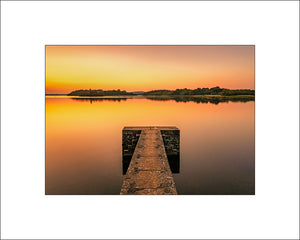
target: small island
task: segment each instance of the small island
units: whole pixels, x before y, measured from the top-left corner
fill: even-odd
[[[121,89],[115,90],[104,90],[100,89],[94,90],[90,89],[88,90],[84,90],[80,89],[82,90],[77,90],[70,92],[72,93],[66,94],[69,96],[89,96],[93,97],[98,96],[122,96],[135,95],[135,94],[124,91],[119,90]]]
[[[89,102],[98,101],[125,101],[129,98],[137,98],[142,97],[150,100],[157,101],[168,101],[172,100],[178,102],[187,102],[206,103],[210,103],[217,104],[221,102],[242,102],[255,101],[255,90],[247,89],[231,89],[221,88],[217,86],[212,88],[183,89],[169,90],[154,90],[145,92],[141,91],[128,92],[124,90],[104,90],[100,89],[94,90],[91,89],[87,90],[75,90],[67,95],[73,97],[72,99],[80,101],[91,101]]]
[[[247,89],[231,89],[221,88],[217,86],[212,88],[203,88],[191,89],[183,88],[185,89],[167,90],[154,90],[145,92],[141,91],[133,92],[128,92],[124,90],[104,90],[100,89],[94,90],[91,89],[87,90],[75,90],[68,94],[68,96],[82,96],[86,97],[107,96],[134,96],[138,95],[147,96],[200,96],[208,95],[221,96],[252,96],[254,99],[255,90]]]
[[[142,97],[150,100],[157,101],[168,101],[172,100],[178,102],[187,102],[206,103],[210,103],[217,104],[221,102],[242,102],[255,101],[255,91],[250,89],[229,89],[221,88],[217,86],[212,88],[183,89],[169,90],[154,90],[145,92],[141,91],[128,92],[124,90],[104,90],[100,89],[94,90],[91,89],[87,90],[77,90],[72,92],[67,95],[71,96],[73,100],[84,101],[91,101],[89,102],[98,101],[125,101],[129,98],[138,98]]]

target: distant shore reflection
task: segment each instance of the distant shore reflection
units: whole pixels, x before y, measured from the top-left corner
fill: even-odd
[[[215,96],[162,96],[144,96],[139,98],[131,97],[101,97],[97,98],[91,97],[86,97],[70,98],[73,100],[82,102],[87,101],[91,103],[94,102],[110,101],[117,102],[125,101],[128,99],[148,99],[154,101],[166,101],[185,102],[206,103],[218,104],[224,102],[244,102],[255,101],[255,98],[252,96],[236,96],[232,97],[222,96],[223,97]]]
[[[109,101],[118,102],[125,101],[128,99],[126,98],[71,98],[72,100],[84,102],[90,102],[92,104],[94,102],[98,102]]]

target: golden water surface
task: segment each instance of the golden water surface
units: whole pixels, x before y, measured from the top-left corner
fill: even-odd
[[[180,173],[173,174],[178,194],[254,194],[254,172],[255,166],[254,155],[254,101],[244,102],[210,103],[182,102],[153,100],[142,98],[119,99],[119,98],[92,100],[79,98],[75,99],[67,97],[46,97],[46,194],[119,194],[123,180],[122,169],[122,130],[124,126],[177,126],[180,130]]]

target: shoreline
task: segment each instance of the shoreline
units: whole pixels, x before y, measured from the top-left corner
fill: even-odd
[[[246,98],[244,97],[251,98],[255,98],[255,95],[233,95],[229,96],[221,95],[130,95],[110,96],[74,96],[58,94],[46,94],[45,97],[58,97],[77,98],[150,98],[148,97],[155,98],[159,98],[163,97],[166,98],[191,97],[195,97],[199,98],[203,97],[208,98]]]

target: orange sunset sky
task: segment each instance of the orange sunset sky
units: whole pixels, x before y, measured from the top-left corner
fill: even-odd
[[[106,90],[113,89],[117,89],[129,91],[145,91],[159,89],[167,89],[174,90],[178,88],[188,88],[193,89],[198,88],[219,86],[222,88],[239,89],[243,88],[254,89],[254,46],[157,46],[53,46],[49,45],[45,47],[46,61],[46,94],[52,94],[56,93],[63,94],[79,89],[101,89]]]

